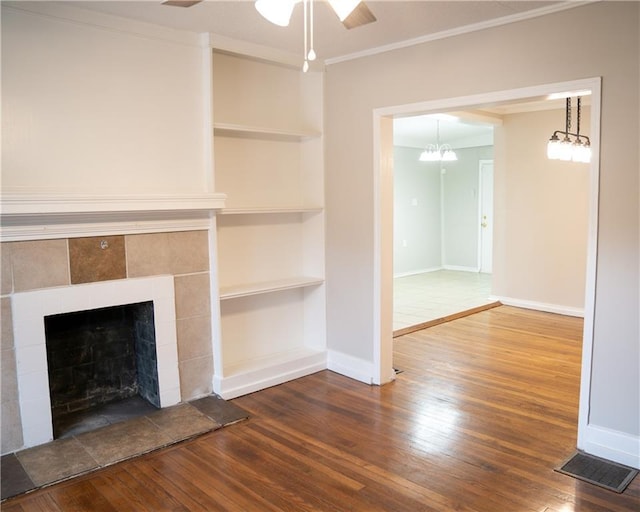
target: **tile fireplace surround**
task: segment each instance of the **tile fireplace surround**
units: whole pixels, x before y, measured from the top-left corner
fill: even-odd
[[[212,356],[209,246],[208,231],[196,230],[101,237],[67,238],[0,243],[2,266],[1,325],[2,331],[2,454],[46,441],[41,426],[36,425],[43,415],[50,417],[50,411],[36,412],[19,401],[30,392],[42,397],[42,386],[46,384],[46,358],[42,367],[42,347],[33,344],[33,336],[44,330],[42,321],[33,317],[75,310],[92,309],[118,303],[153,300],[156,320],[156,332],[159,360],[159,372],[163,372],[161,391],[164,396],[163,406],[207,395],[212,391],[213,360]],[[99,255],[112,249],[108,262],[101,262]]]

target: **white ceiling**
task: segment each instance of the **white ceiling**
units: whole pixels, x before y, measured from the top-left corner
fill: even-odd
[[[349,30],[345,29],[325,1],[315,0],[315,49],[319,60],[333,59],[388,45],[497,20],[506,20],[526,13],[539,14],[577,3],[565,0],[543,1],[518,0],[502,1],[485,0],[477,1],[434,1],[430,0],[392,1],[366,0],[367,5],[377,18],[376,22]],[[136,1],[77,1],[61,3],[71,3],[75,6],[183,30],[212,33],[299,55],[303,53],[303,14],[301,5],[296,5],[289,27],[281,27],[271,24],[259,15],[252,0],[207,0],[188,8],[161,5],[161,0],[140,0]]]
[[[394,119],[394,145],[407,147],[424,148],[430,144],[448,144],[455,148],[493,145],[493,125],[489,123],[468,122],[461,118],[451,119],[442,119],[437,115],[424,115]]]

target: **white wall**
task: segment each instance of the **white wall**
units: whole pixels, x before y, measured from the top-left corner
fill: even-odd
[[[394,276],[444,268],[451,268],[459,270],[477,271],[478,257],[478,204],[479,160],[493,158],[492,147],[457,148],[458,161],[449,162],[419,162],[420,149],[394,146]]]
[[[207,103],[211,93],[206,94],[209,50],[201,45],[197,35],[164,30],[138,23],[124,23],[119,19],[78,10],[23,2],[12,6],[2,5],[2,192],[59,192],[148,194],[201,193],[209,191],[209,143]],[[38,14],[24,9],[38,9]]]
[[[535,304],[555,311],[580,314],[584,307],[589,207],[589,164],[549,160],[546,156],[546,143],[554,130],[564,129],[565,109],[507,115],[503,117],[503,124],[495,129],[496,160],[494,169],[497,192],[495,196],[495,217],[493,294],[508,301]],[[589,108],[582,108],[581,133],[589,133]]]
[[[326,72],[327,266],[328,348],[368,361],[374,361],[376,309],[374,302],[374,165],[372,112],[376,108],[602,76],[602,96],[599,223],[591,395],[589,401],[591,424],[638,440],[640,436],[640,336],[638,318],[640,303],[638,288],[640,251],[638,123],[639,101],[639,5],[634,2],[599,2],[520,22],[331,65]],[[562,51],[568,41],[580,42],[580,52]],[[416,63],[439,62],[438,74]]]
[[[419,161],[420,149],[396,146],[394,150],[394,275],[409,274],[441,268],[441,202],[440,171],[439,164]]]

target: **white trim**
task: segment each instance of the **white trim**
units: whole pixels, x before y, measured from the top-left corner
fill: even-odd
[[[495,103],[505,103],[525,100],[523,99],[538,98],[542,99],[558,91],[587,90],[596,88],[600,90],[600,77],[585,79],[559,82],[550,84],[540,84],[520,88],[489,92],[464,96],[435,99],[394,106],[382,107],[374,109],[374,115],[379,118],[388,116],[397,117],[402,117],[438,113],[463,109],[469,109]],[[591,94],[595,103],[600,100],[599,94]],[[593,104],[591,114],[593,116]],[[596,158],[592,158],[593,163]]]
[[[609,460],[638,469],[640,469],[640,437],[594,425],[588,425],[584,430],[582,438],[577,447],[587,453]]]
[[[157,219],[128,215],[124,219],[122,215],[102,216],[95,221],[89,222],[92,217],[84,218],[82,224],[65,217],[58,222],[50,218],[48,223],[28,225],[24,221],[19,225],[13,226],[4,224],[0,229],[0,242],[5,242],[101,236],[188,231],[197,231],[209,229],[209,219],[207,214],[184,218],[175,217],[170,219],[155,220]]]
[[[209,228],[209,216],[212,211],[224,208],[226,194],[207,194],[164,196],[119,196],[41,193],[27,194],[10,194],[4,193],[0,200],[2,206],[0,234],[0,242],[44,239],[67,238],[117,234],[135,234],[157,232],[200,230]]]
[[[160,402],[161,408],[180,403],[180,384],[178,364],[174,288],[174,276],[164,275],[143,278],[116,280],[14,293],[12,297],[12,313],[17,375],[24,447],[31,447],[51,441],[53,436],[48,374],[44,317],[57,314],[149,301],[153,301]]]
[[[327,369],[342,375],[370,385],[374,383],[374,366],[372,362],[363,360],[334,350],[329,350],[327,354]]]
[[[399,278],[416,275],[425,273],[429,273],[439,271],[444,269],[444,267],[440,266],[436,267],[434,267],[422,269],[419,269],[411,271],[401,273],[397,273],[393,275],[394,279]]]
[[[458,271],[463,272],[467,272],[478,273],[480,268],[476,267],[465,266],[453,265],[443,265],[443,269],[446,270]]]
[[[372,324],[373,336],[373,365],[372,370],[373,384],[381,385],[394,380],[392,341],[393,337],[393,229],[392,222],[385,224],[382,215],[383,211],[392,218],[394,202],[393,197],[393,133],[393,120],[389,117],[377,116],[374,109],[373,116],[374,185],[373,210],[374,223],[373,284],[373,308],[372,312],[374,320]],[[388,147],[383,148],[381,138],[386,129],[391,130]],[[380,311],[390,313],[385,316],[380,315]]]
[[[505,25],[530,19],[581,6],[591,3],[599,0],[590,0],[588,1],[564,2],[524,12],[506,16],[460,27],[389,44],[352,53],[341,56],[325,59],[325,65],[330,65],[375,55],[438,40],[474,32]]]
[[[382,282],[384,274],[380,261],[381,247],[379,241],[385,234],[389,238],[389,233],[382,234],[383,226],[381,220],[384,215],[393,216],[393,211],[381,212],[379,202],[382,167],[380,161],[380,122],[385,117],[402,116],[470,109],[487,104],[502,102],[520,101],[524,99],[545,97],[550,94],[575,90],[592,90],[591,121],[592,160],[590,167],[591,178],[589,220],[584,318],[583,352],[578,425],[578,445],[584,445],[584,437],[589,418],[589,404],[591,393],[591,370],[595,304],[598,218],[598,209],[600,162],[599,154],[600,128],[601,76],[585,79],[546,84],[460,97],[446,98],[373,109],[373,155],[374,169],[373,190],[375,211],[374,216],[374,293],[379,295],[381,288],[393,284]],[[374,307],[381,307],[373,314],[374,352],[389,356],[392,354],[392,340],[381,337],[380,325],[383,320],[388,321],[393,315],[393,310],[374,298]],[[565,315],[572,309],[563,309]]]
[[[382,298],[383,277],[385,270],[382,263],[384,249],[382,245],[382,215],[383,203],[380,197],[384,190],[383,184],[383,169],[381,149],[381,124],[383,120],[381,116],[377,116],[374,110],[373,117],[373,162],[374,166],[373,183],[373,222],[374,226],[373,235],[373,313],[375,320],[372,325],[373,337],[373,364],[369,372],[370,378],[369,383],[380,382],[383,369],[381,365],[382,353],[386,348],[383,335],[383,320],[379,312],[386,311],[386,307],[383,303]],[[366,382],[367,372],[361,372],[362,382]],[[335,361],[329,369],[335,368]],[[341,374],[342,371],[334,370]]]
[[[219,209],[224,207],[226,195],[221,193],[194,194],[150,195],[105,195],[43,191],[10,192],[5,190],[0,197],[3,218],[21,215],[28,215],[34,218],[44,218],[52,214],[81,214],[111,212],[187,211]]]
[[[213,389],[217,389],[215,385],[216,377],[223,376],[223,367],[224,363],[222,345],[221,316],[219,285],[218,252],[217,246],[218,242],[217,235],[217,217],[212,214],[208,234],[209,252],[210,256],[209,261],[210,291],[211,326],[212,334],[213,374],[212,379],[213,385]]]
[[[584,309],[561,305],[525,300],[515,298],[491,295],[489,298],[494,301],[499,301],[504,305],[539,311],[552,313],[576,317],[584,317]]]
[[[589,188],[590,192],[589,201],[589,217],[588,224],[586,274],[582,355],[577,441],[579,446],[585,443],[584,437],[589,423],[594,330],[595,326],[595,308],[597,269],[599,192],[600,174],[600,137],[601,115],[601,78],[593,80],[593,84],[588,88],[592,91],[590,110],[590,135],[592,150],[592,159],[589,168],[590,177]]]
[[[317,351],[306,349],[302,349],[291,353],[278,355],[243,363],[231,368],[224,369],[224,375],[215,374],[213,379],[214,391],[224,399],[231,399],[312,374],[327,368],[327,355],[325,351]]]

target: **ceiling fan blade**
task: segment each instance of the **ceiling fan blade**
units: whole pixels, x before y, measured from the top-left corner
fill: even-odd
[[[162,1],[162,5],[174,6],[179,7],[190,7],[197,4],[201,2],[203,0],[167,0],[163,2]]]
[[[344,19],[342,23],[347,29],[351,29],[370,23],[377,21],[377,19],[371,11],[364,2],[360,2],[350,14]]]

